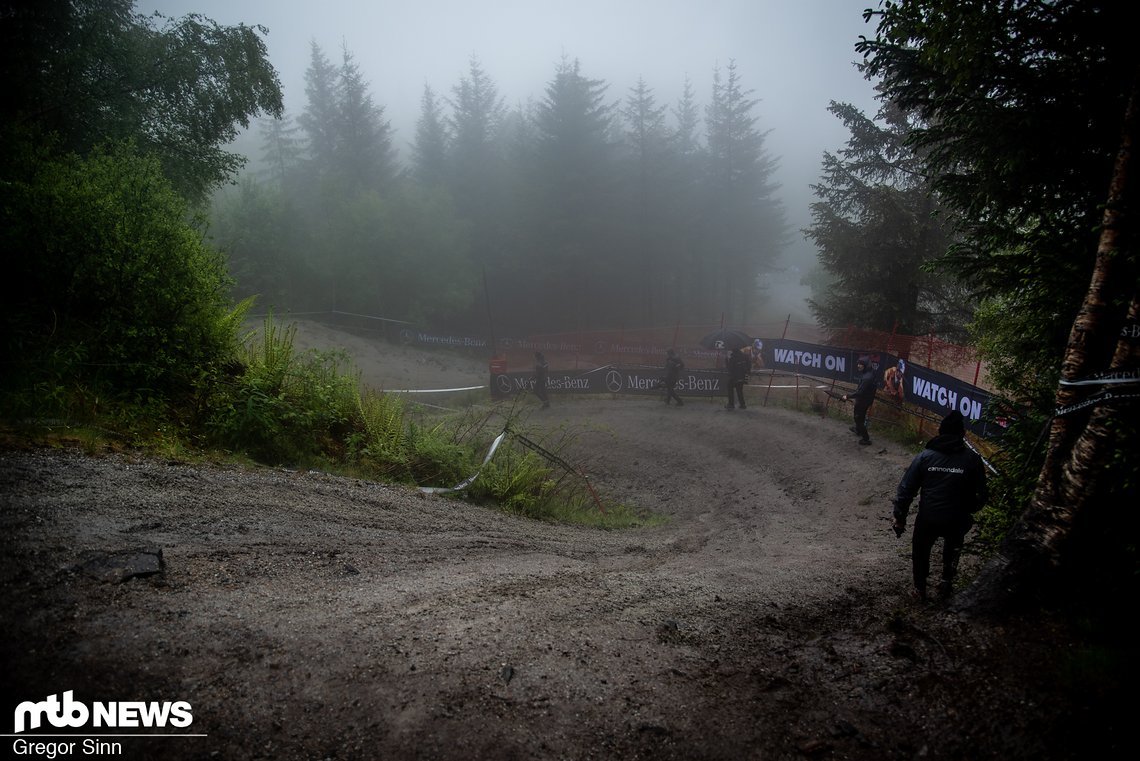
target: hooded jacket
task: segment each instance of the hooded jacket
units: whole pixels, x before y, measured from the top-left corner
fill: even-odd
[[[969,528],[972,515],[983,506],[987,498],[985,471],[981,458],[967,447],[961,435],[940,434],[928,442],[925,449],[915,457],[899,484],[893,506],[893,514],[896,522],[904,525],[914,496],[920,493],[918,513],[921,520],[934,520],[944,523],[960,523]]]
[[[870,404],[874,400],[876,392],[876,386],[875,375],[869,364],[864,364],[864,370],[858,377],[858,387],[848,396],[858,402],[865,404]]]

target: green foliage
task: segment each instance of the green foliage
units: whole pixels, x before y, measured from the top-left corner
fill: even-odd
[[[989,497],[986,505],[975,517],[977,525],[977,539],[986,549],[993,550],[1023,513],[1036,485],[1045,453],[1048,418],[1040,415],[1028,414],[1022,416],[1015,415],[1008,418],[1008,427],[1003,433],[997,447],[989,458],[997,471],[996,475],[987,472]],[[1018,410],[1021,406],[999,401],[994,409]]]
[[[405,439],[406,432],[404,401],[395,395],[357,393],[357,408],[359,428],[350,438],[350,455],[364,462],[382,474],[399,479],[406,476],[408,466]]]
[[[121,144],[94,151],[89,157],[36,158],[20,178],[8,183],[8,200],[0,214],[0,244],[10,268],[5,350],[16,370],[34,385],[65,372],[73,383],[145,396],[188,394],[203,370],[225,359],[232,339],[223,316],[229,312],[226,294],[229,283],[222,260],[187,223],[187,207],[165,179],[157,160],[139,154],[131,144]]]
[[[342,370],[348,363],[342,353],[312,351],[297,356],[293,347],[295,325],[283,329],[269,316],[260,334],[247,339],[242,351],[240,374],[222,383],[215,397],[210,400],[207,427],[209,441],[232,451],[247,453],[260,461],[294,463],[308,460],[338,449],[354,418],[357,389],[356,376]]]
[[[881,78],[880,93],[899,107],[918,115],[921,122],[910,135],[909,145],[924,156],[925,173],[933,179],[936,192],[961,215],[960,238],[944,262],[984,298],[996,298],[1027,315],[1022,327],[1037,326],[1032,339],[1047,350],[1025,352],[1024,333],[1012,345],[988,345],[986,361],[1015,356],[1025,369],[1014,381],[1053,376],[1071,324],[1089,281],[1099,235],[1098,227],[1121,135],[1120,126],[1134,75],[1134,33],[1127,7],[1119,3],[1077,2],[944,3],[933,0],[908,0],[869,14],[880,19],[877,36],[856,46],[867,58],[867,75]],[[1031,398],[1034,388],[1003,388],[1013,398]]]
[[[1042,286],[1038,281],[1028,281],[1020,289],[987,299],[980,304],[969,329],[981,356],[985,356],[987,377],[996,387],[1017,394],[1016,401],[1019,407],[1035,410],[1049,409],[1055,396],[1060,369],[1056,335],[1043,340],[1042,331],[1048,325],[1060,326],[1066,322],[1057,313],[1057,304],[1052,304],[1046,314],[1038,308],[1045,303],[1035,291]]]
[[[831,103],[829,110],[843,121],[851,135],[844,150],[837,155],[825,153],[823,178],[813,189],[818,201],[812,204],[812,226],[803,232],[819,247],[819,260],[831,281],[817,280],[811,303],[812,311],[823,324],[831,328],[858,327],[912,334],[933,332],[943,336],[962,336],[971,303],[953,277],[927,269],[927,265],[945,254],[953,239],[951,219],[922,169],[922,155],[905,144],[915,128],[913,117],[887,103],[873,121],[848,104]]]
[[[501,504],[506,510],[536,517],[539,509],[554,488],[550,467],[534,452],[520,452],[508,447],[500,450],[496,457],[483,469],[471,490],[471,497],[478,499],[489,499]]]
[[[865,13],[879,22],[876,36],[857,45],[884,98],[921,119],[907,144],[923,156],[923,167],[940,199],[959,214],[957,241],[940,263],[958,274],[983,301],[974,327],[979,348],[1016,424],[1002,439],[995,499],[982,517],[982,536],[996,538],[1028,507],[1005,549],[1011,554],[986,593],[1001,600],[1040,580],[1027,568],[1057,568],[1082,602],[1134,591],[1136,571],[1134,516],[1137,434],[1135,425],[1085,409],[1055,428],[1048,442],[1038,438],[1056,399],[1070,395],[1056,386],[1063,360],[1070,376],[1133,366],[1136,352],[1120,341],[1121,329],[1133,319],[1139,268],[1134,247],[1133,186],[1128,185],[1127,146],[1135,141],[1135,118],[1125,121],[1136,95],[1135,27],[1126,4],[1069,0],[1055,2],[953,3],[936,0],[900,0]],[[1115,223],[1102,230],[1108,200]]]
[[[159,157],[165,172],[180,193],[195,201],[203,199],[211,189],[238,170],[244,159],[223,149],[258,112],[278,114],[281,110],[281,89],[261,36],[266,30],[241,24],[226,28],[195,14],[167,22],[160,30],[153,19],[133,14],[131,0],[45,0],[5,5],[0,33],[6,96],[3,100],[0,134],[9,139],[8,125],[32,125],[41,133],[58,135],[65,149],[83,154],[107,142],[135,141],[141,152]]]

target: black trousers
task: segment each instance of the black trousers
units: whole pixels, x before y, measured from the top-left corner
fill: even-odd
[[[666,396],[665,400],[666,404],[669,404],[671,400],[675,400],[679,405],[683,405],[683,402],[675,390],[676,381],[670,381],[666,380],[664,384],[666,391]]]
[[[937,538],[943,538],[942,567],[941,581],[952,582],[956,575],[965,536],[972,524],[972,520],[961,518],[950,520],[937,520],[923,519],[921,510],[915,521],[912,539],[912,560],[913,580],[916,588],[925,590],[930,568],[930,556]]]
[[[743,390],[744,385],[744,381],[729,381],[727,406],[731,408],[737,405],[742,408],[746,407]]]
[[[857,400],[854,405],[854,410],[853,415],[856,432],[862,440],[869,440],[869,435],[866,426],[866,416],[874,401],[869,401],[865,402]]]

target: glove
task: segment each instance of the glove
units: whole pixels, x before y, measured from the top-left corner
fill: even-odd
[[[901,538],[901,537],[905,531],[905,524],[896,521],[892,523],[892,528],[897,538]]]

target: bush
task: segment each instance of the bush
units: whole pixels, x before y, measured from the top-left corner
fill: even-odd
[[[0,246],[10,267],[4,351],[10,368],[9,390],[17,394],[42,385],[91,388],[94,393],[140,399],[180,397],[189,393],[207,371],[231,356],[233,336],[227,292],[230,284],[220,255],[205,245],[188,220],[188,207],[164,178],[158,161],[138,154],[129,143],[97,151],[88,156],[38,157],[27,162],[27,172],[6,184],[7,201],[0,212]]]
[[[243,344],[240,355],[240,373],[220,382],[209,403],[207,429],[211,442],[233,451],[244,452],[263,462],[296,462],[333,455],[344,448],[344,441],[352,429],[358,403],[357,378],[342,369],[349,364],[343,353],[312,351],[297,355],[293,346],[295,327],[279,328],[270,316],[265,321],[260,336],[250,336]]]

